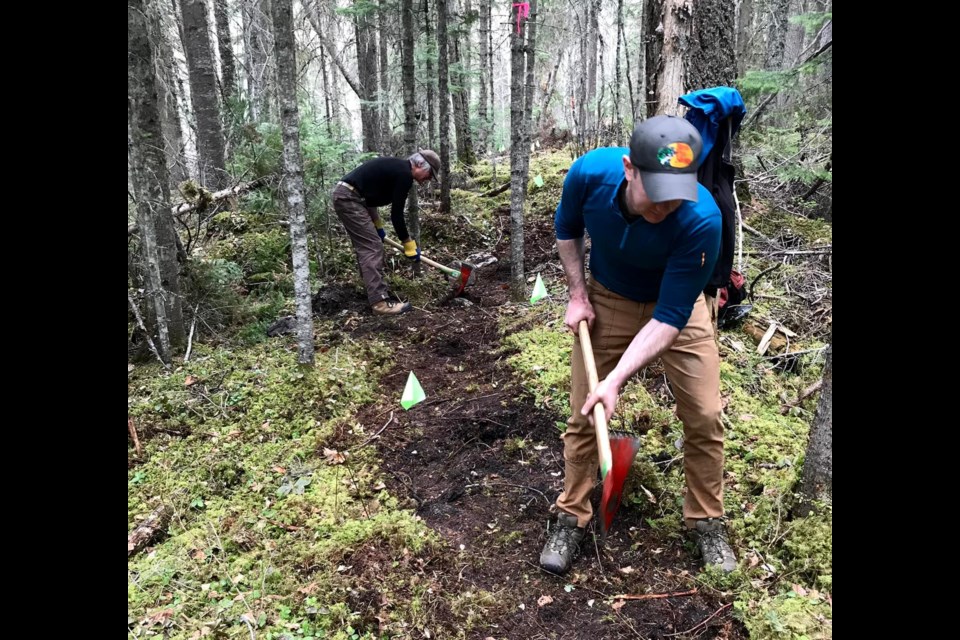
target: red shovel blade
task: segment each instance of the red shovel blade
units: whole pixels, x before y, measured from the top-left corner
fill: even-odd
[[[610,443],[612,458],[611,468],[607,476],[603,481],[603,490],[600,508],[602,531],[604,538],[609,529],[621,502],[625,482],[634,459],[640,447],[640,442],[638,436],[610,433]]]

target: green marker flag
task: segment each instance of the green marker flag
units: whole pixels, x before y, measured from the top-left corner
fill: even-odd
[[[540,274],[538,274],[537,278],[530,301],[531,305],[546,297],[549,295],[541,278]]]
[[[423,401],[426,397],[425,393],[420,384],[415,374],[411,371],[406,384],[401,400],[401,405],[405,410],[409,410],[414,405]]]

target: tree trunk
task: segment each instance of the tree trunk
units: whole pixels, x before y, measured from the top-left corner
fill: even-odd
[[[601,0],[588,0],[587,8],[588,12],[587,23],[586,52],[586,87],[584,101],[582,106],[585,111],[584,127],[586,140],[595,140],[596,136],[598,123],[594,116],[596,105],[598,45],[599,39],[599,16],[601,5]]]
[[[181,95],[178,90],[180,81],[173,50],[162,11],[154,2],[148,6],[150,40],[155,44],[157,57],[156,76],[160,81],[157,87],[158,95],[158,108],[160,112],[166,161],[170,183],[170,191],[175,192],[181,182],[189,178],[185,157],[185,147],[179,105]]]
[[[512,10],[511,49],[511,192],[510,205],[511,227],[511,296],[513,300],[520,301],[526,298],[526,291],[524,271],[524,232],[523,228],[525,191],[525,181],[523,173],[525,165],[524,155],[530,153],[524,142],[523,122],[524,110],[524,92],[525,64],[524,39],[526,31],[526,20],[520,18],[518,5],[514,5]],[[519,32],[514,26],[519,23]]]
[[[460,51],[462,44],[458,29],[453,38],[453,62],[455,71],[454,76],[455,80],[452,94],[454,119],[456,134],[457,160],[462,164],[470,166],[476,163],[469,123],[469,113],[468,94],[466,89],[469,79],[463,72],[464,62]]]
[[[364,94],[360,80],[350,72],[343,62],[343,52],[338,50],[333,40],[327,35],[327,31],[324,27],[319,9],[319,0],[314,0],[307,5],[307,17],[319,39],[324,50],[333,62],[356,96],[362,100]],[[336,106],[339,95],[335,88],[331,98]]]
[[[480,86],[479,91],[478,112],[479,122],[477,140],[477,153],[482,156],[488,152],[489,126],[489,120],[488,113],[492,114],[492,108],[488,111],[488,71],[486,62],[488,54],[488,42],[490,26],[490,0],[479,0],[480,6],[479,42],[480,46],[479,51],[480,60],[479,69],[479,80]]]
[[[390,99],[388,65],[388,29],[387,16],[388,10],[386,6],[387,0],[379,0],[378,15],[379,31],[379,82],[378,101],[380,109],[381,147],[382,152],[392,154],[396,151],[393,146],[393,137],[390,119]]]
[[[189,73],[192,103],[197,125],[197,143],[200,160],[200,179],[203,186],[213,191],[223,188],[228,182],[225,167],[225,145],[218,102],[217,82],[212,53],[206,9],[203,0],[180,0],[185,34],[184,44]]]
[[[689,54],[683,61],[685,68],[685,92],[722,85],[732,85],[736,77],[735,46],[735,13],[733,4],[726,0],[697,0],[694,6],[692,40]]]
[[[306,223],[302,157],[299,139],[299,116],[297,102],[297,69],[293,29],[292,0],[272,0],[271,4],[274,33],[274,49],[278,74],[278,90],[283,140],[284,190],[286,194],[289,229],[291,240],[297,315],[298,363],[314,365],[314,350],[312,306],[309,276],[309,258]]]
[[[366,9],[354,15],[354,20],[357,50],[358,79],[361,92],[360,98],[361,102],[360,106],[363,146],[364,152],[374,152],[380,150],[380,134],[379,113],[376,105],[378,81],[377,76],[377,63],[378,59],[374,28],[373,14],[371,9]]]
[[[409,155],[417,152],[416,135],[417,129],[415,91],[415,58],[413,0],[401,0],[402,44],[401,48],[403,100],[404,106],[404,139],[406,151]],[[408,197],[408,211],[409,233],[419,244],[420,238],[420,225],[417,188],[413,187]]]
[[[743,76],[747,70],[755,67],[754,58],[755,35],[757,32],[755,24],[755,0],[740,0],[736,16],[735,35],[737,67],[737,77]]]
[[[658,65],[663,49],[663,20],[664,0],[644,0],[643,10],[646,39],[640,72],[644,85],[641,94],[642,104],[639,111],[646,119],[657,115],[657,108]]]
[[[832,343],[826,351],[826,359],[823,371],[823,381],[820,396],[810,431],[810,438],[806,452],[802,475],[801,492],[805,499],[799,509],[800,515],[806,515],[813,509],[812,501],[832,504]]]
[[[451,186],[450,177],[451,173],[449,132],[450,112],[449,65],[448,36],[448,9],[447,0],[437,0],[437,28],[439,79],[439,127],[441,164],[443,168],[441,183],[440,212],[447,213],[451,210]]]
[[[437,138],[436,107],[435,75],[433,70],[434,42],[431,36],[431,15],[429,7],[429,0],[423,0],[423,7],[425,34],[425,40],[427,47],[426,63],[427,89],[427,132],[428,148],[434,149]]]
[[[533,145],[532,137],[537,134],[532,129],[532,113],[535,96],[535,83],[534,78],[536,58],[536,39],[538,16],[537,0],[529,0],[529,18],[527,24],[527,44],[525,48],[526,60],[526,77],[524,99],[524,112],[522,126],[523,133],[524,153],[523,185],[526,185],[528,180],[530,155]]]
[[[222,73],[221,94],[225,112],[229,112],[230,105],[237,89],[236,80],[236,72],[229,21],[228,0],[215,0],[214,8],[218,43]]]
[[[162,140],[155,76],[155,53],[149,39],[149,20],[143,0],[131,0],[128,4],[128,117],[130,149],[129,154],[133,167],[134,192],[137,201],[138,221],[142,229],[142,241],[148,292],[165,362],[169,362],[174,349],[178,349],[186,342],[180,296],[175,232],[170,211],[169,180]]]
[[[693,0],[664,0],[662,20],[663,26],[663,47],[658,66],[656,90],[656,115],[681,115],[683,110],[678,102],[679,97],[686,92],[684,58],[690,52],[693,21]]]
[[[622,83],[621,74],[621,43],[623,16],[623,0],[618,0],[616,29],[617,33],[615,61],[614,107],[614,125],[612,135],[616,145],[622,144],[624,138],[622,121],[621,116],[621,87]],[[632,95],[632,87],[630,91]]]
[[[772,71],[781,70],[785,63],[784,56],[786,41],[786,36],[789,24],[788,20],[790,0],[769,0],[769,9],[766,48],[765,46],[764,68]]]
[[[272,31],[270,25],[269,0],[242,0],[244,4],[244,43],[247,72],[247,86],[251,120],[255,123],[270,120],[271,102],[272,69],[270,61],[272,46]]]

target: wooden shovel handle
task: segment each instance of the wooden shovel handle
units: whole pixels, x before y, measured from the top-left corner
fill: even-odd
[[[434,261],[421,254],[420,260],[428,265],[438,269],[442,271],[450,277],[460,277],[460,272],[451,268]],[[404,248],[402,244],[388,237],[383,240],[384,242],[403,251]]]
[[[605,408],[602,402],[598,402],[593,406],[593,411],[600,464],[602,475],[605,478],[612,465],[612,456],[607,423],[605,415]],[[582,356],[586,372],[588,377],[589,389],[591,393],[595,391],[599,383],[597,370],[587,320],[581,320],[578,325]]]

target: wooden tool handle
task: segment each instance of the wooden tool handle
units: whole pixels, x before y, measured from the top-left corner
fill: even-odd
[[[598,401],[593,407],[593,411],[601,472],[604,479],[612,466],[612,456],[604,404]],[[584,364],[588,378],[589,388],[590,393],[595,391],[599,383],[597,370],[587,320],[581,320],[578,325],[581,348]]]
[[[460,277],[460,272],[451,268],[434,261],[421,254],[420,260],[428,265],[441,270],[450,277]],[[387,237],[384,242],[396,248],[403,250],[404,248],[402,244],[396,241],[391,238]]]

